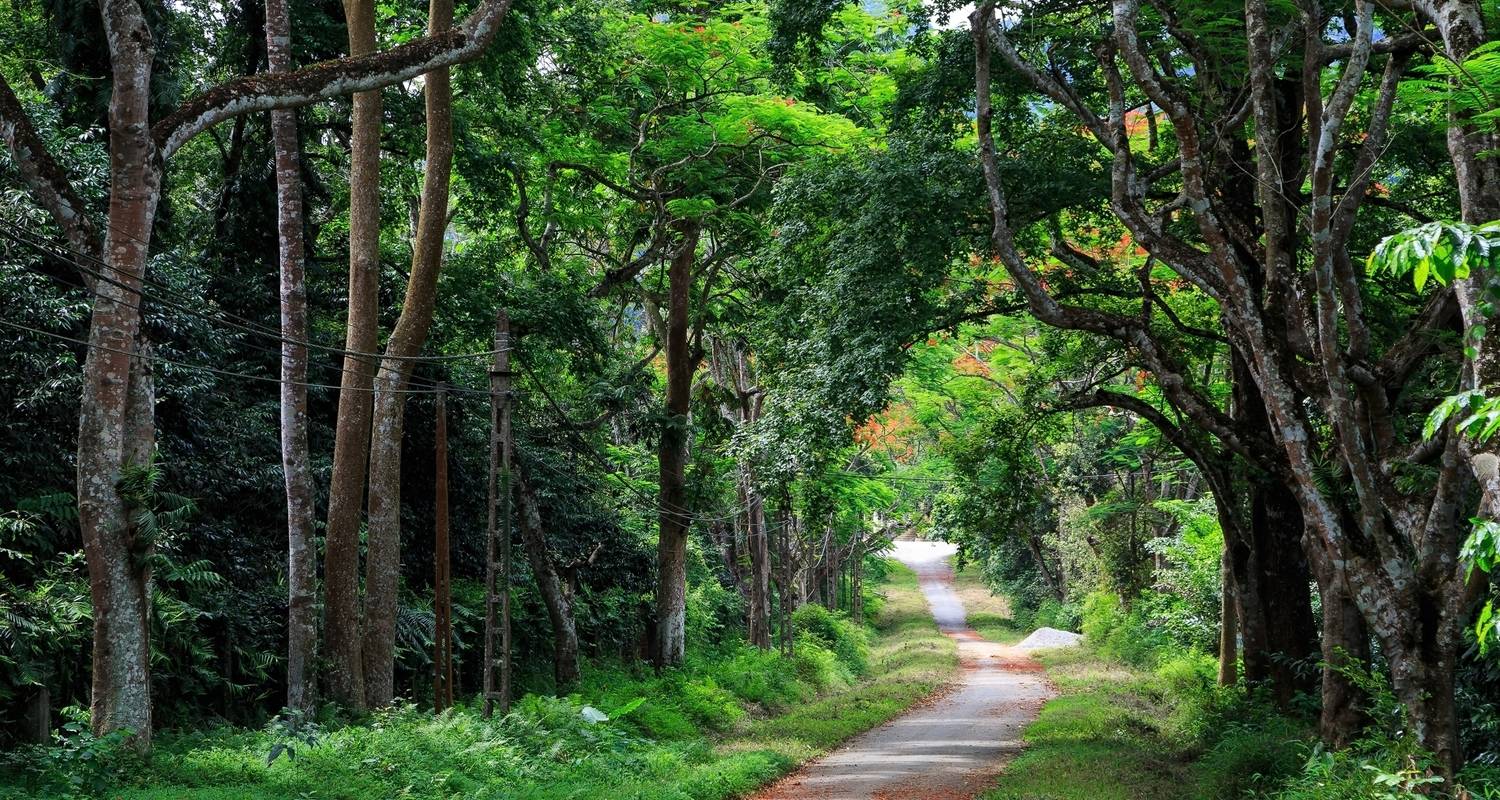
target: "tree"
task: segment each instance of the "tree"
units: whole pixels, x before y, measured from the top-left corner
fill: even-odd
[[[418,355],[431,327],[449,219],[449,185],[453,158],[452,93],[448,69],[442,68],[424,75],[427,128],[424,179],[413,246],[412,265],[400,318],[392,332],[376,378],[369,456],[369,525],[362,646],[366,702],[372,709],[389,705],[394,695],[394,658],[400,561],[400,463],[406,389],[413,365],[411,359]],[[440,35],[452,26],[452,0],[432,0],[429,13],[429,35]]]
[[[149,635],[146,623],[149,600],[149,539],[135,530],[119,481],[128,470],[145,468],[154,446],[154,416],[148,357],[140,338],[139,296],[166,162],[185,142],[219,122],[249,113],[302,106],[330,97],[381,87],[477,57],[496,33],[510,0],[491,0],[477,8],[461,26],[445,34],[418,39],[385,52],[345,58],[278,75],[255,75],[233,80],[203,92],[160,120],[150,119],[149,94],[155,52],[152,33],[137,0],[106,0],[101,7],[113,73],[110,106],[110,203],[102,243],[68,177],[43,144],[8,83],[0,79],[0,132],[14,162],[31,164],[21,172],[29,190],[81,252],[101,255],[109,277],[96,283],[79,423],[78,470],[79,521],[89,562],[91,591],[95,609],[93,723],[96,732],[128,729],[141,750],[150,746]]]
[[[1272,465],[1294,497],[1309,531],[1307,555],[1324,586],[1344,586],[1390,660],[1392,681],[1420,740],[1451,774],[1458,761],[1453,679],[1466,596],[1464,571],[1457,566],[1459,499],[1469,478],[1459,466],[1460,437],[1448,435],[1438,447],[1415,447],[1401,437],[1401,390],[1430,346],[1429,332],[1447,325],[1449,297],[1437,293],[1416,313],[1402,314],[1395,336],[1376,338],[1370,317],[1379,294],[1352,266],[1351,235],[1388,141],[1392,105],[1420,36],[1375,38],[1374,5],[1361,2],[1343,24],[1345,41],[1327,42],[1331,14],[1314,3],[1301,3],[1292,18],[1272,20],[1265,3],[1245,4],[1246,38],[1215,50],[1196,38],[1170,6],[1145,15],[1133,0],[1115,0],[1090,68],[1100,77],[1109,112],[1100,117],[1076,80],[1031,66],[986,4],[973,17],[978,53],[980,143],[994,219],[993,247],[1040,321],[1116,339],[1133,349],[1176,405],[1235,450]],[[1112,159],[1112,210],[1139,246],[1218,305],[1230,341],[1268,410],[1264,439],[1241,436],[1183,388],[1185,382],[1148,327],[1128,318],[1059,302],[1016,248],[989,126],[989,47],[994,46],[1017,74],[1084,126]],[[1160,109],[1175,136],[1176,154],[1157,167],[1144,163],[1127,133],[1126,110],[1138,99]],[[1209,59],[1243,57],[1249,103],[1234,106],[1208,76],[1238,74]],[[1476,32],[1477,4],[1457,2],[1424,9],[1441,28]],[[1358,137],[1349,129],[1356,100],[1377,55],[1385,59]],[[1181,202],[1169,211],[1150,208],[1148,186],[1175,175]],[[1149,54],[1159,46],[1192,65],[1198,86]],[[1258,175],[1255,204],[1237,203],[1228,188],[1246,174]],[[1272,26],[1293,24],[1302,40],[1288,52],[1271,47]],[[1435,480],[1416,487],[1397,478],[1402,470],[1426,464],[1435,469]],[[1335,458],[1348,480],[1340,489],[1330,488],[1318,463]],[[1239,130],[1248,115],[1254,140],[1232,145],[1207,138]],[[1300,82],[1277,79],[1281,67],[1300,72]],[[1457,172],[1466,170],[1461,151],[1454,156]],[[1311,408],[1329,424],[1326,432],[1311,415]],[[1254,168],[1228,166],[1253,157]],[[1325,97],[1323,77],[1334,87]]]
[[[380,145],[383,101],[379,90],[354,93],[350,143],[350,176],[348,300],[343,361],[325,539],[325,650],[328,662],[327,683],[331,697],[353,708],[363,708],[366,701],[360,626],[359,583],[359,536],[361,510],[364,504],[373,402],[373,381],[378,365],[373,356],[378,344],[380,252]],[[376,51],[375,6],[373,0],[344,0],[350,55],[359,56]]]
[[[287,707],[307,712],[313,709],[314,681],[313,663],[316,650],[316,555],[313,526],[314,503],[307,434],[307,306],[305,286],[301,160],[295,110],[282,109],[271,112],[277,188],[278,236],[282,350],[280,413],[282,464],[286,489],[288,545],[288,610]],[[270,72],[291,71],[290,24],[286,0],[268,0],[266,7],[266,45]]]

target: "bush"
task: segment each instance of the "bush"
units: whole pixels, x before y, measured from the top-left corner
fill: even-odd
[[[745,702],[758,704],[768,709],[779,709],[806,699],[811,693],[796,680],[795,669],[788,669],[785,658],[776,651],[745,647],[715,668],[714,672],[721,685]]]
[[[686,682],[682,688],[679,701],[681,707],[702,726],[711,730],[722,732],[730,729],[744,717],[745,713],[738,703],[735,695],[723,688],[711,676],[703,676]]]
[[[1093,592],[1086,597],[1083,604],[1081,624],[1082,632],[1089,644],[1101,648],[1119,623],[1121,612],[1121,604],[1118,596],[1108,592]]]
[[[799,638],[808,638],[834,653],[848,671],[856,676],[868,672],[868,637],[866,631],[842,615],[815,604],[808,604],[793,612],[793,630],[797,631]]]
[[[814,692],[821,693],[831,688],[848,684],[853,680],[849,670],[839,659],[835,653],[823,646],[818,638],[808,635],[802,635],[797,638],[793,659],[798,680],[808,685]]]
[[[1038,602],[1034,612],[1029,613],[1030,621],[1020,625],[1024,628],[1050,627],[1065,630],[1076,630],[1080,622],[1080,610],[1076,605],[1061,603],[1052,597],[1047,597]]]

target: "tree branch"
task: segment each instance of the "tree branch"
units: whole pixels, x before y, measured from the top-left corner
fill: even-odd
[[[486,0],[458,26],[445,32],[427,35],[382,52],[330,60],[288,73],[260,73],[234,79],[199,94],[153,125],[152,134],[163,161],[194,136],[216,124],[244,114],[309,105],[321,100],[384,88],[419,76],[436,69],[457,65],[475,59],[493,39],[513,0]]]
[[[8,82],[0,74],[0,140],[4,141],[12,163],[32,195],[49,214],[62,231],[72,249],[96,258],[102,258],[102,243],[98,231],[65,171],[57,162],[36,131]],[[92,277],[84,274],[85,285],[92,287]]]

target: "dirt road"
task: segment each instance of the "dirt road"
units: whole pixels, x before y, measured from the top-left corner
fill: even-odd
[[[952,589],[951,545],[926,542],[897,542],[895,556],[916,571],[934,617],[943,632],[957,641],[962,669],[952,685],[929,702],[884,725],[852,739],[833,753],[814,761],[756,796],[753,800],[968,800],[993,785],[1000,768],[1020,749],[1020,734],[1051,693],[1038,665],[1026,652],[983,640],[966,625],[964,609]]]

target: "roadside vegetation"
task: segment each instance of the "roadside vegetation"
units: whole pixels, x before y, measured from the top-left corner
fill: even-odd
[[[1317,741],[1316,697],[1298,696],[1289,708],[1278,708],[1266,692],[1217,684],[1217,659],[1203,650],[1170,642],[1160,633],[1171,617],[1123,611],[1115,597],[1100,593],[1089,598],[1083,614],[1084,646],[1035,652],[1058,691],[1024,733],[1026,750],[1007,766],[996,787],[983,800],[1251,800],[1418,800],[1441,786],[1430,757],[1416,744],[1390,691],[1376,675],[1355,676],[1370,691],[1366,734],[1342,750],[1328,750]],[[1475,800],[1500,797],[1500,771],[1479,760],[1460,774],[1453,796]]]
[[[163,734],[153,755],[143,760],[115,742],[97,740],[77,729],[44,754],[18,752],[6,757],[12,770],[0,785],[0,799],[88,797],[97,793],[122,800],[175,800],[433,798],[716,800],[751,791],[855,734],[887,721],[949,680],[957,664],[954,643],[937,632],[911,571],[895,562],[877,562],[888,575],[866,599],[874,624],[862,627],[817,605],[798,610],[799,635],[791,656],[738,643],[695,655],[681,668],[656,676],[650,670],[598,665],[587,668],[577,692],[564,698],[528,694],[509,716],[486,721],[471,704],[435,716],[410,704],[379,712],[359,724],[325,725],[313,720],[279,718],[258,732],[234,728]]]

